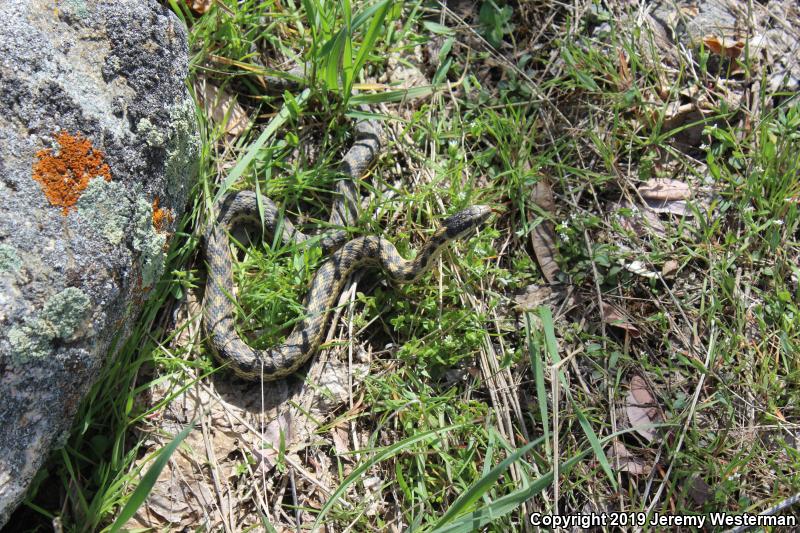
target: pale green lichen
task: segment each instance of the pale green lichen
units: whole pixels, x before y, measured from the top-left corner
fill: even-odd
[[[14,247],[4,244],[0,244],[0,272],[8,272],[17,273],[21,267],[22,262],[18,255],[16,250]]]
[[[30,358],[45,357],[49,352],[51,339],[37,332],[38,330],[34,324],[27,324],[22,326],[15,326],[9,331],[8,338],[12,348],[12,353],[17,361],[21,362]]]
[[[85,322],[90,306],[91,300],[81,289],[69,287],[51,297],[46,303],[40,316],[41,320],[50,325],[54,337],[68,340],[79,331],[79,327]]]
[[[197,131],[197,125],[194,102],[190,98],[185,98],[170,109],[170,126],[166,149],[167,157],[165,168],[168,190],[178,192],[183,196],[189,180],[196,175],[199,163],[200,143]]]
[[[160,129],[153,125],[148,118],[142,118],[137,125],[137,132],[144,137],[145,142],[151,147],[156,147],[163,146],[165,142],[165,138],[164,134]]]
[[[89,12],[85,1],[83,0],[67,0],[63,5],[62,10],[64,8],[65,12],[69,12],[80,18],[84,18],[88,16]]]
[[[164,251],[166,236],[158,233],[153,226],[153,215],[152,204],[140,198],[135,201],[134,211],[133,248],[140,253],[142,284],[142,288],[149,288],[158,280],[163,270],[165,256]]]
[[[67,341],[73,341],[75,336],[86,332],[81,327],[87,322],[91,305],[91,300],[81,289],[69,287],[49,298],[39,316],[26,319],[24,325],[13,327],[10,331],[8,337],[15,356],[18,360],[24,360],[35,357],[43,357],[50,353],[51,342],[56,339]]]
[[[158,233],[153,226],[153,205],[138,193],[134,201],[130,200],[125,188],[121,183],[99,179],[93,179],[78,201],[78,211],[85,221],[114,245],[122,243],[128,234],[132,234],[132,247],[140,256],[142,288],[149,288],[157,281],[163,271],[164,257],[163,250],[167,237]]]
[[[125,236],[125,230],[131,215],[131,203],[127,196],[124,186],[118,182],[95,178],[89,184],[78,200],[78,213],[83,218],[106,238],[111,244],[116,245],[120,244]]]

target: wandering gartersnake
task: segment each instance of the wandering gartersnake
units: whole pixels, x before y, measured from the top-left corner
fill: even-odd
[[[260,220],[256,193],[244,191],[227,195],[217,207],[215,224],[211,225],[205,235],[205,254],[208,270],[204,304],[204,324],[216,357],[244,379],[269,381],[285,377],[293,373],[313,355],[321,344],[331,312],[349,275],[359,267],[380,266],[390,280],[403,283],[417,279],[428,269],[447,244],[466,235],[481,225],[492,212],[487,206],[472,206],[444,220],[441,227],[428,239],[412,261],[403,259],[392,244],[380,236],[366,236],[355,238],[343,244],[346,236],[342,230],[322,235],[321,244],[324,250],[335,250],[315,274],[306,298],[305,314],[282,344],[265,350],[255,350],[242,340],[235,328],[236,307],[232,299],[234,285],[230,244],[228,234],[232,227],[243,219]],[[343,171],[350,179],[337,182],[337,199],[332,210],[331,223],[337,226],[351,225],[355,220],[357,209],[355,182],[374,160],[380,148],[380,136],[377,124],[372,121],[361,121],[357,127],[357,140],[343,159]],[[300,232],[287,220],[280,218],[278,209],[272,201],[262,196],[263,227],[270,232],[282,227],[283,243],[300,242],[310,238]]]

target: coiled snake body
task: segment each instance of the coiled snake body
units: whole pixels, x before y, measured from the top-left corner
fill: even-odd
[[[332,308],[350,274],[359,267],[379,266],[392,281],[403,283],[417,279],[428,269],[447,243],[464,236],[482,224],[492,212],[487,206],[472,206],[444,220],[443,224],[426,242],[413,260],[404,260],[391,243],[380,236],[366,236],[355,238],[343,244],[346,235],[343,230],[323,234],[320,243],[324,251],[335,250],[314,276],[306,298],[305,316],[296,325],[283,344],[264,350],[256,350],[244,342],[235,329],[234,281],[228,231],[242,219],[258,220],[258,199],[255,193],[244,191],[227,195],[218,206],[216,221],[205,234],[208,271],[204,303],[204,325],[214,353],[223,364],[227,363],[236,375],[245,379],[269,381],[285,377],[293,373],[313,355],[321,344]],[[357,205],[354,181],[370,166],[380,149],[380,136],[377,124],[371,120],[357,124],[357,140],[343,159],[343,171],[351,178],[337,183],[337,199],[332,210],[331,223],[335,225],[348,225],[355,221]],[[280,220],[279,211],[273,202],[262,196],[264,228],[273,233],[281,226],[283,243],[300,242],[310,238],[297,230],[288,220]]]

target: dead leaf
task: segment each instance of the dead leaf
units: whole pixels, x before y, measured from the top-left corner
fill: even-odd
[[[674,200],[676,201],[668,200],[664,201],[660,200],[645,200],[647,208],[656,213],[666,213],[681,216],[691,216],[695,213],[689,208],[689,204],[683,200]]]
[[[633,338],[638,338],[640,334],[639,330],[633,325],[632,321],[626,313],[613,305],[602,302],[602,317],[603,321],[612,326],[622,329]]]
[[[349,443],[349,439],[347,431],[343,429],[335,427],[331,429],[331,435],[337,455],[342,456],[346,456],[350,451]]]
[[[690,199],[692,195],[688,184],[678,180],[663,178],[653,178],[648,180],[637,189],[643,199],[648,200],[664,201],[685,200]]]
[[[645,461],[640,458],[636,457],[616,438],[605,452],[608,459],[611,464],[617,471],[629,473],[633,475],[649,475],[651,468]]]
[[[636,260],[629,263],[623,263],[624,268],[629,271],[637,275],[650,279],[656,279],[658,276],[658,274],[649,269],[645,263],[638,260]]]
[[[648,209],[633,205],[626,201],[618,203],[613,203],[609,209],[616,217],[622,228],[633,233],[639,237],[645,237],[646,234],[651,233],[660,236],[665,236],[666,230],[658,215],[658,214]],[[631,211],[630,215],[619,213],[623,209]]]
[[[678,262],[674,260],[667,260],[662,267],[662,276],[666,278],[673,277],[675,273],[676,273],[680,266]]]
[[[621,83],[618,84],[620,90],[624,91],[630,88],[632,84],[632,78],[628,64],[628,60],[623,50],[618,48],[619,68],[619,72]]]
[[[210,8],[214,0],[185,0],[186,5],[196,14],[199,15],[205,14]]]
[[[534,228],[531,233],[532,246],[543,275],[548,282],[557,283],[560,269],[556,261],[557,251],[555,243],[555,232],[553,223],[546,219]],[[551,186],[546,180],[542,179],[535,184],[531,196],[532,201],[541,209],[551,215],[555,213],[555,203]]]
[[[554,295],[552,290],[549,286],[530,285],[525,288],[523,292],[514,296],[514,300],[519,310],[524,311],[531,311],[535,310],[542,305],[546,305],[552,301]]]
[[[697,475],[691,480],[688,493],[697,506],[701,506],[709,501],[712,491],[711,487],[708,484],[700,475]]]
[[[271,469],[276,465],[276,461],[282,449],[286,449],[293,441],[294,436],[292,431],[291,416],[289,412],[286,412],[269,422],[262,432],[262,439],[259,439],[258,444],[253,450],[254,456],[260,458],[267,469]]]
[[[233,96],[226,92],[221,90],[212,83],[206,77],[200,76],[195,82],[195,92],[208,117],[216,124],[224,124],[224,132],[229,136],[236,137],[246,130],[249,120],[246,112]]]
[[[722,38],[712,35],[707,35],[702,39],[705,46],[711,50],[715,54],[731,59],[735,59],[740,56],[746,44],[740,40],[735,40]]]
[[[631,379],[629,385],[629,393],[626,399],[626,404],[625,408],[630,426],[633,429],[649,442],[653,442],[657,435],[656,428],[652,425],[659,423],[662,419],[657,403],[650,391],[644,379],[638,375],[634,375]]]

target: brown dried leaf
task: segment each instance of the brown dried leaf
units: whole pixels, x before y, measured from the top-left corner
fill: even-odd
[[[652,233],[658,236],[665,236],[666,229],[657,214],[648,209],[635,206],[624,200],[622,202],[616,203],[612,203],[609,209],[616,219],[624,229],[633,233],[639,237],[645,237],[648,233]],[[630,215],[622,215],[619,211],[623,209],[631,210]]]
[[[692,195],[689,186],[684,182],[678,180],[663,178],[654,178],[648,180],[637,189],[643,199],[648,200],[664,201],[685,200],[690,199]]]
[[[189,7],[195,14],[200,15],[205,14],[210,8],[214,0],[185,0],[185,2]]]
[[[682,216],[691,216],[694,214],[685,200],[646,200],[646,205],[648,209],[656,213],[667,213]]]
[[[673,277],[679,268],[679,263],[674,260],[667,260],[662,267],[662,276],[666,278]]]
[[[602,317],[603,321],[612,326],[622,329],[633,338],[638,338],[640,335],[639,329],[634,326],[630,317],[622,310],[610,304],[603,302],[602,305]]]
[[[704,128],[703,120],[711,113],[705,98],[699,98],[698,100],[683,104],[679,101],[672,101],[666,106],[660,131],[669,132],[676,131],[672,134],[675,141],[682,145],[691,146],[699,146],[703,139],[702,133]],[[659,111],[653,109],[651,117],[651,126],[655,127],[660,117]]]
[[[628,64],[628,59],[623,50],[618,48],[619,68],[619,72],[621,83],[618,84],[621,91],[627,90],[631,87],[632,83],[632,78]]]
[[[514,296],[514,300],[520,310],[525,311],[532,311],[542,305],[549,303],[553,297],[553,290],[547,286],[529,285],[523,292]]]
[[[606,455],[612,466],[617,470],[623,472],[627,472],[633,475],[649,475],[651,468],[645,461],[640,458],[634,456],[619,440],[615,439],[612,444],[606,450]]]
[[[649,442],[653,442],[657,436],[656,429],[652,425],[660,422],[662,419],[655,399],[651,393],[644,379],[638,375],[634,375],[631,379],[629,385],[629,393],[626,399],[626,404],[625,408],[630,426],[633,429]]]
[[[690,482],[689,494],[697,506],[701,506],[708,502],[711,497],[712,489],[704,479],[697,474]]]
[[[215,0],[185,0],[187,6],[197,15],[202,15],[207,12],[211,8],[211,4],[213,4]]]
[[[734,40],[722,38],[721,39],[713,35],[708,35],[703,38],[704,45],[716,54],[731,59],[735,59],[740,56],[746,44],[740,40]]]
[[[347,431],[343,429],[334,427],[331,431],[331,435],[337,455],[345,455],[350,452],[349,441],[349,437]]]
[[[206,78],[201,76],[195,81],[195,89],[199,102],[203,107],[208,117],[217,124],[224,124],[224,131],[228,136],[236,137],[246,130],[248,123],[248,117],[246,112],[233,96],[217,87]]]
[[[268,469],[274,468],[282,446],[287,447],[293,442],[294,436],[292,429],[292,418],[290,413],[286,412],[269,422],[262,434],[264,438],[259,440],[256,447],[252,450],[255,457],[260,458],[264,466]]]
[[[543,275],[548,282],[553,283],[557,282],[560,269],[556,261],[557,251],[555,243],[555,232],[553,222],[545,220],[531,231],[532,246]],[[555,210],[555,203],[551,185],[545,180],[540,180],[534,186],[531,197],[532,201],[541,209],[549,214],[553,214]]]

